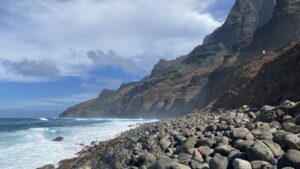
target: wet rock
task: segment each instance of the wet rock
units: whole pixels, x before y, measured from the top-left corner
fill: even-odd
[[[251,161],[255,160],[259,160],[268,161],[274,158],[274,156],[272,152],[263,142],[259,141],[255,141],[254,145],[247,150],[247,155],[248,159],[252,160]]]
[[[233,159],[232,165],[234,169],[252,169],[251,164],[251,163],[245,160],[239,159],[235,159],[234,161]]]
[[[65,139],[61,136],[59,136],[55,138],[51,141],[59,141],[57,142],[62,141]]]
[[[293,167],[297,169],[300,168],[300,151],[292,149],[288,150],[280,159],[279,157],[278,164],[278,168],[289,167]]]
[[[214,157],[210,159],[209,164],[210,169],[227,169],[228,163],[228,162],[227,158],[219,154],[215,154],[215,156]]]

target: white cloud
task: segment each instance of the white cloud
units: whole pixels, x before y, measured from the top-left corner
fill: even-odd
[[[0,58],[8,60],[12,62],[20,62],[25,59],[30,60],[49,60],[60,70],[60,76],[81,76],[88,73],[94,66],[99,64],[88,57],[87,52],[101,50],[106,52],[110,50],[116,51],[123,62],[119,63],[114,58],[103,55],[101,60],[108,60],[105,64],[112,64],[114,61],[114,66],[119,66],[125,70],[134,66],[138,65],[139,68],[132,69],[138,71],[141,69],[148,71],[158,59],[162,57],[170,59],[189,52],[195,46],[202,42],[203,37],[221,24],[204,10],[216,1],[208,0],[153,0],[149,1],[139,0],[72,0],[65,1],[59,0],[21,0],[7,0],[2,3],[0,9],[1,14],[0,29]],[[0,67],[0,80],[13,81],[30,81],[41,80],[42,77],[30,76],[23,76],[19,74],[8,73],[6,67]],[[129,63],[129,67],[123,67]]]

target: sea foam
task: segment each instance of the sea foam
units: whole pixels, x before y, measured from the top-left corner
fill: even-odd
[[[68,119],[66,122],[62,121],[63,124],[72,124],[72,126],[54,127],[38,127],[9,132],[0,132],[0,169],[33,169],[48,164],[53,164],[57,165],[60,160],[68,158],[74,157],[76,152],[80,151],[83,148],[79,144],[89,145],[93,141],[101,141],[110,139],[122,132],[129,129],[137,123],[150,122],[147,120],[125,120],[115,119],[105,120],[101,119],[97,120],[88,119],[84,121],[84,125],[74,125],[74,123],[82,123],[82,121],[72,120]],[[63,141],[59,142],[51,141],[58,136],[64,137]],[[46,123],[57,124],[59,120],[50,119]],[[89,121],[91,124],[86,125]]]

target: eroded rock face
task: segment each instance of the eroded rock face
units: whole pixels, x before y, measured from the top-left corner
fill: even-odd
[[[267,54],[259,58],[249,62],[247,64],[230,71],[227,75],[222,75],[225,70],[221,70],[214,72],[207,86],[211,86],[208,90],[207,103],[213,102],[212,106],[214,109],[221,108],[232,108],[247,104],[251,104],[255,106],[262,106],[268,104],[277,104],[286,99],[293,99],[298,100],[300,96],[300,89],[298,85],[300,82],[300,77],[298,72],[300,71],[300,56],[300,41],[290,42],[286,47],[279,49],[275,52]],[[261,112],[264,113],[259,115],[267,122],[270,122],[276,119],[280,114],[279,112],[271,110]],[[214,85],[220,83],[223,85]],[[294,116],[291,112],[289,115]],[[296,113],[298,111],[292,111]]]

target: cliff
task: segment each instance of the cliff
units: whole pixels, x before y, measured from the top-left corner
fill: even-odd
[[[299,0],[276,0],[276,4],[274,0],[237,0],[223,25],[205,38],[204,43],[196,48],[188,54],[171,61],[161,60],[154,67],[150,75],[140,81],[123,85],[117,91],[103,91],[98,98],[73,106],[61,114],[61,117],[155,117],[162,118],[189,113],[197,108],[206,107],[215,103],[214,107],[222,107],[220,103],[227,99],[233,97],[225,97],[224,93],[235,88],[225,87],[228,84],[234,83],[233,79],[238,79],[241,77],[230,77],[240,73],[243,66],[247,66],[248,62],[261,57],[262,50],[270,52],[300,37],[299,12]],[[242,102],[237,102],[236,105],[255,100],[253,98]],[[240,81],[237,85],[244,82],[249,79],[245,78],[235,81]],[[276,55],[285,55],[275,50]],[[293,89],[288,87],[287,91]],[[265,100],[265,104],[270,100]],[[244,96],[243,93],[238,96]]]

